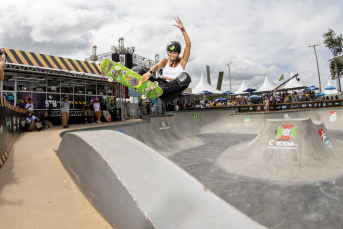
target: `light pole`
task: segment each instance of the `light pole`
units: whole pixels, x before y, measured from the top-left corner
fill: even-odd
[[[314,43],[308,44],[308,47],[314,47],[314,48],[316,59],[318,73],[319,85],[319,89],[321,93],[321,86],[320,75],[318,61],[317,57],[316,50],[315,46],[319,46],[320,44],[320,42],[316,42],[318,43]]]
[[[230,61],[224,64],[225,67],[227,65],[229,69],[229,75],[230,89],[230,93],[231,91],[231,80],[230,69],[230,65],[234,62]]]

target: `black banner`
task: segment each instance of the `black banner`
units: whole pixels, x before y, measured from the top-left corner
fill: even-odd
[[[0,99],[0,169],[4,163],[7,159],[12,145],[15,139],[21,132],[25,131],[25,124],[26,110],[19,109],[14,107],[8,103],[5,99]]]
[[[343,105],[343,100],[329,100],[327,101],[312,101],[302,102],[282,104],[277,104],[274,106],[273,104],[269,105],[269,109],[270,111],[291,110],[312,109],[320,108],[335,107],[342,107]],[[257,104],[253,105],[246,105],[240,106],[238,107],[239,113],[256,112],[262,112],[266,110],[266,106],[262,104]]]

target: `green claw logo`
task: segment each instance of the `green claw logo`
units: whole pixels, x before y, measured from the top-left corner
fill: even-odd
[[[175,46],[170,46],[170,50],[173,51],[175,48]]]
[[[200,123],[201,121],[200,113],[193,113],[193,116],[196,123]]]

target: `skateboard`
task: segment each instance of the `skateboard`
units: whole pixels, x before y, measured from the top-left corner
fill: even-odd
[[[100,65],[102,77],[108,76],[108,81],[111,82],[115,81],[123,84],[127,86],[132,89],[136,90],[138,93],[142,94],[142,99],[144,100],[147,98],[158,98],[163,94],[163,90],[155,84],[148,80],[141,84],[141,76],[135,72],[109,59],[104,59]]]

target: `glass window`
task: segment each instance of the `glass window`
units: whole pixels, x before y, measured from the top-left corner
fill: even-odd
[[[48,76],[47,81],[48,79],[48,85],[47,90],[48,92],[59,93],[60,91],[60,78],[58,77],[54,77]]]
[[[73,93],[73,80],[71,79],[65,79],[67,78],[63,79],[62,77],[61,82],[61,94],[66,94]]]
[[[74,94],[85,94],[85,81],[83,80],[77,80],[77,78],[74,82]]]
[[[32,78],[33,78],[32,85],[32,91],[41,92],[46,92],[46,77],[42,75],[41,76],[37,75],[33,75]]]
[[[5,72],[3,83],[3,90],[10,91],[14,91],[15,81],[15,74],[13,73],[9,73]]]
[[[32,85],[32,74],[18,74],[17,81],[17,90],[20,91],[31,91]]]
[[[106,83],[98,83],[97,86],[97,95],[106,95],[107,86]]]
[[[86,91],[87,95],[96,95],[96,84],[92,82],[88,81],[86,85]]]
[[[111,96],[115,95],[112,93],[114,92],[113,87],[114,84],[112,83],[108,83],[107,86],[107,95],[113,95]]]

